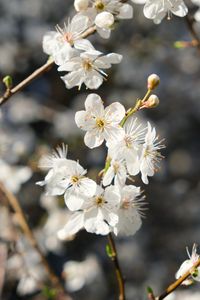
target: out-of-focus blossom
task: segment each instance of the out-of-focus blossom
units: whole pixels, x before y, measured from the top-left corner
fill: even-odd
[[[101,268],[100,267],[96,258],[92,254],[85,259],[85,260],[81,262],[73,261],[69,261],[64,264],[63,273],[63,277],[67,279],[65,283],[66,287],[70,292],[74,292],[79,290],[85,286],[86,285],[93,284],[96,280],[100,281],[99,280],[102,276]]]
[[[30,179],[32,172],[30,168],[28,167],[17,166],[13,166],[8,164],[2,160],[0,160],[0,171],[1,169],[0,176],[0,180],[6,187],[6,188],[14,193],[15,193],[19,192],[21,185]]]

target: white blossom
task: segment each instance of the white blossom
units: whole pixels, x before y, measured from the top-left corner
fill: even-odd
[[[114,16],[113,17],[113,18],[120,19],[128,19],[132,18],[133,14],[133,9],[131,5],[126,3],[123,3],[119,0],[89,0],[88,6],[86,10],[85,6],[83,9],[79,9],[79,6],[77,11],[89,17],[90,21],[96,25],[97,27],[96,29],[100,36],[104,38],[108,38],[110,37],[111,29],[106,22],[100,21],[100,18],[106,16],[101,13],[106,12]],[[102,27],[102,22],[106,25]],[[100,22],[101,24],[99,27]]]
[[[96,280],[98,280],[102,277],[100,265],[98,263],[96,256],[90,255],[85,259],[85,260],[80,262],[76,261],[69,261],[64,264],[62,275],[66,279],[65,284],[68,291],[73,292],[80,290],[84,286],[92,283],[94,284]]]
[[[120,207],[118,211],[118,218],[119,218],[118,222],[113,229],[115,234],[118,235],[119,234],[129,236],[129,235],[133,235],[138,231],[142,224],[141,217],[143,213],[143,211],[142,213],[144,203],[143,201],[144,197],[141,197],[141,193],[140,188],[133,185],[128,185],[121,188],[119,188],[121,196],[120,205]]]
[[[32,172],[30,168],[28,167],[14,165],[10,165],[0,159],[0,180],[6,187],[8,189],[14,193],[20,192],[19,191],[20,189],[22,184],[29,180],[32,175]]]
[[[148,184],[148,176],[153,176],[158,166],[159,161],[164,157],[157,151],[165,147],[162,143],[161,145],[162,141],[158,141],[158,137],[156,136],[156,132],[155,128],[152,128],[150,123],[148,121],[148,127],[147,132],[145,138],[145,142],[144,142],[141,156],[140,161],[140,169],[142,180],[145,184]]]
[[[98,147],[102,144],[104,140],[112,142],[118,140],[123,133],[123,130],[119,124],[123,118],[125,114],[125,110],[123,106],[119,102],[115,102],[108,106],[104,109],[103,103],[100,97],[96,94],[91,94],[86,98],[85,105],[85,111],[80,111],[75,114],[75,121],[78,127],[85,131],[87,131],[85,135],[84,140],[85,144],[90,148]]]
[[[123,128],[124,130],[120,140],[119,140],[114,143],[107,143],[107,145],[109,149],[109,155],[113,158],[123,160],[125,160],[127,169],[129,174],[131,175],[135,175],[139,173],[140,165],[140,156],[142,144],[144,140],[144,130],[139,123],[139,126],[137,120],[132,117],[128,119]]]
[[[127,172],[126,167],[124,161],[121,161],[116,159],[112,159],[110,162],[110,165],[103,177],[103,181],[102,182],[104,186],[110,185],[112,181],[114,178],[114,184],[119,186],[123,186],[125,183],[127,176]]]
[[[187,253],[189,257],[189,259],[185,260],[181,265],[175,276],[176,278],[177,279],[184,275],[187,272],[191,269],[198,260],[200,257],[197,253],[197,246],[198,245],[194,244],[192,250],[192,254],[190,254],[187,247],[186,250],[187,248]],[[188,279],[184,280],[182,284],[186,285],[190,285],[193,281],[193,280],[198,281],[200,281],[200,267],[196,267],[198,268],[194,268],[191,272],[191,276]]]
[[[120,63],[122,59],[122,55],[114,53],[106,54],[108,55],[103,55],[101,51],[96,51],[90,44],[90,47],[87,45],[86,51],[81,53],[79,55],[72,58],[67,61],[58,68],[59,71],[65,71],[70,72],[66,75],[60,78],[64,79],[63,80],[67,88],[71,88],[76,86],[80,89],[83,83],[85,84],[87,88],[92,89],[98,89],[101,84],[103,83],[103,79],[107,78],[107,74],[102,69],[109,69],[112,64],[116,64]]]
[[[71,217],[68,222],[63,229],[58,232],[59,238],[64,239],[68,238],[69,236],[73,235],[83,228],[87,231],[91,233],[99,234],[104,235],[108,234],[112,229],[112,227],[116,225],[118,221],[117,208],[118,210],[120,199],[120,194],[118,188],[115,186],[110,186],[105,188],[105,191],[101,186],[97,186],[95,194],[93,197],[84,197],[80,211],[73,213]]]
[[[37,182],[38,185],[42,186],[46,185],[47,195],[60,195],[64,194],[66,204],[70,210],[75,210],[79,208],[82,204],[81,199],[78,195],[89,196],[93,196],[95,192],[96,188],[96,183],[92,180],[85,176],[86,172],[87,172],[78,162],[71,160],[65,158],[66,154],[67,148],[57,148],[57,152],[53,152],[51,156],[44,157],[40,163],[40,167],[45,168],[51,168],[43,181]]]
[[[63,29],[57,25],[56,27],[57,31],[51,31],[46,33],[43,39],[43,48],[44,52],[53,57],[54,60],[57,65],[61,65],[72,57],[77,53],[76,49],[82,49],[85,44],[85,39],[82,39],[81,34],[88,28],[89,22],[88,17],[81,15],[75,15],[70,22],[69,19],[67,26],[65,23]]]
[[[170,18],[172,13],[177,16],[182,17],[183,17],[187,14],[188,10],[183,0],[146,0],[146,2],[144,8],[144,16],[150,19],[153,19],[155,23],[159,24],[166,15]]]

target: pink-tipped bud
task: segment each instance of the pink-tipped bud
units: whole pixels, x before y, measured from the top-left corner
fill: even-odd
[[[159,104],[159,99],[156,95],[152,94],[148,99],[148,100],[144,102],[140,108],[154,108],[158,106]]]
[[[149,90],[153,90],[154,89],[159,85],[160,81],[160,80],[159,76],[155,74],[152,74],[148,77],[147,82],[147,87]]]

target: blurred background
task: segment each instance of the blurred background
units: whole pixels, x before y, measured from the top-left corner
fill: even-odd
[[[137,117],[143,122],[149,121],[155,126],[160,137],[165,139],[166,148],[161,152],[165,157],[157,174],[151,179],[148,186],[143,185],[139,176],[135,180],[135,184],[140,185],[145,192],[148,206],[142,228],[134,237],[116,239],[119,258],[126,281],[127,299],[146,300],[146,287],[151,286],[157,295],[175,279],[175,273],[183,261],[187,258],[185,247],[192,248],[193,243],[200,243],[200,154],[200,56],[196,48],[174,49],[174,42],[178,40],[192,40],[184,19],[173,16],[171,21],[165,20],[158,26],[143,16],[142,6],[134,4],[134,19],[121,21],[113,32],[109,40],[104,40],[95,34],[89,38],[96,48],[106,53],[115,52],[123,55],[123,62],[109,70],[110,76],[97,92],[107,104],[119,100],[127,109],[132,106],[137,98],[141,98],[146,92],[146,77],[154,72],[160,76],[161,82],[156,92],[160,99],[160,105],[154,109],[139,112]],[[37,168],[38,161],[41,156],[63,142],[69,145],[69,157],[79,161],[89,172],[89,176],[95,178],[97,173],[103,168],[106,152],[104,147],[91,150],[87,149],[83,142],[83,133],[75,126],[74,115],[76,111],[83,109],[85,99],[89,92],[84,86],[79,92],[76,88],[67,91],[54,65],[50,71],[38,78],[25,89],[11,98],[0,110],[0,180],[17,195],[41,247],[55,271],[66,283],[66,287],[73,299],[102,300],[117,299],[117,289],[113,266],[105,251],[107,241],[106,237],[94,235],[81,231],[74,240],[63,243],[57,240],[56,233],[68,220],[68,211],[64,207],[63,200],[44,196],[44,190],[34,184],[45,176]],[[61,24],[74,13],[72,0],[8,0],[0,0],[0,78],[11,74],[15,85],[47,61],[47,57],[42,50],[42,38],[47,31],[54,30],[56,23]],[[0,254],[5,264],[1,264],[0,286],[3,300],[32,299],[36,300],[49,299],[48,291],[41,290],[41,283],[46,275],[37,255],[16,226],[16,216],[1,202],[0,211]],[[200,299],[200,286],[197,284],[189,288],[180,288],[176,294],[166,299]],[[197,10],[188,2],[192,13]],[[196,24],[196,31],[200,33],[200,25]],[[1,95],[4,91],[4,86],[0,83]]]

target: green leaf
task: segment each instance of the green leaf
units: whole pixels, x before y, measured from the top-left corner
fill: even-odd
[[[49,300],[54,300],[56,296],[56,290],[47,286],[45,286],[42,290],[42,294]]]
[[[3,82],[5,85],[7,89],[11,89],[13,84],[12,77],[9,75],[8,75],[3,78]]]
[[[112,250],[109,244],[107,244],[106,247],[106,252],[108,256],[108,257],[112,257],[113,255]]]

